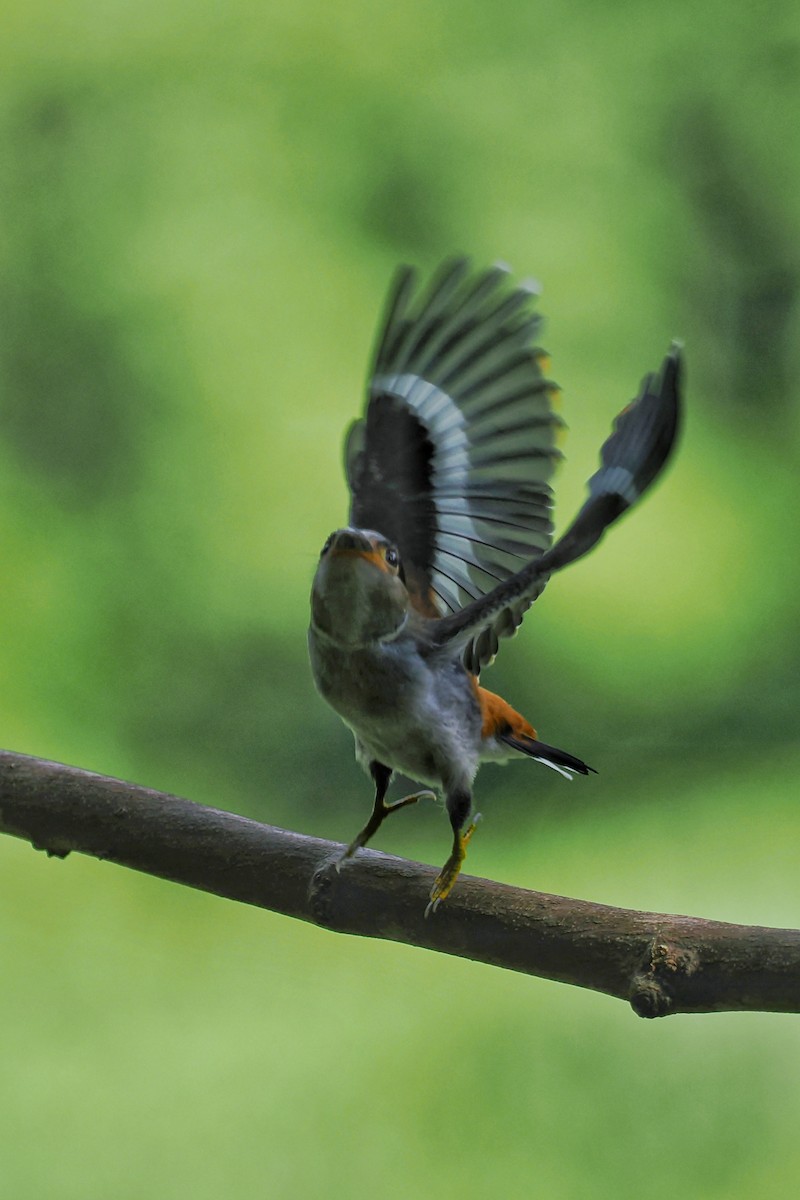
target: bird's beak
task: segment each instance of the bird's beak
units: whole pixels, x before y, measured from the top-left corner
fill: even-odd
[[[359,557],[388,575],[392,574],[383,556],[375,550],[367,537],[360,530],[344,529],[337,533],[328,552],[328,557],[335,559],[339,557]]]

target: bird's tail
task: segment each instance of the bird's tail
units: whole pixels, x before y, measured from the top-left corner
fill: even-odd
[[[596,773],[595,769],[570,753],[543,743],[537,738],[509,732],[497,734],[498,740],[513,748],[552,768],[568,778],[572,778],[572,772],[583,774]]]

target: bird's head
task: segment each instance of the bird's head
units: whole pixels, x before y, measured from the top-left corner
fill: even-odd
[[[311,598],[311,622],[314,629],[344,647],[357,647],[394,637],[401,631],[408,617],[409,597],[401,572],[399,553],[393,543],[376,531],[345,528],[332,533],[323,546],[313,584]]]

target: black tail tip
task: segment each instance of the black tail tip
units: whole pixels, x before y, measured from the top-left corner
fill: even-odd
[[[573,758],[573,761],[569,764],[569,768],[585,776],[599,773],[595,768],[576,758]]]

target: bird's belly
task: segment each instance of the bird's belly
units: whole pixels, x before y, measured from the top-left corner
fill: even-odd
[[[356,738],[356,755],[366,769],[371,761],[378,761],[411,778],[432,787],[440,787],[452,771],[449,750],[431,736],[430,727],[400,719],[393,721],[367,721],[351,726]]]
[[[429,786],[446,786],[454,777],[466,774],[471,778],[477,766],[480,738],[480,712],[468,677],[458,663],[432,667],[411,646],[394,643],[346,654],[311,643],[312,668],[318,690],[352,730],[356,738],[358,755],[365,765],[374,759]]]

